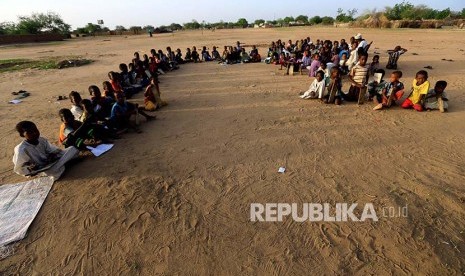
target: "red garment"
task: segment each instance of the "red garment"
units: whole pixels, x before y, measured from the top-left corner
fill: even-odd
[[[120,83],[114,80],[110,80],[111,85],[114,91],[117,92],[122,92],[123,90],[123,89]]]
[[[422,105],[418,104],[413,104],[413,103],[408,97],[402,104],[402,108],[406,109],[410,109],[411,108],[415,109],[415,110],[420,112],[424,110],[423,109]]]

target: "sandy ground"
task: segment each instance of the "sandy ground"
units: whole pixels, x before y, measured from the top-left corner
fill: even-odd
[[[179,70],[161,77],[162,96],[170,105],[156,113],[159,120],[142,124],[143,134],[129,133],[116,142],[114,149],[100,158],[91,158],[72,167],[53,188],[26,238],[14,246],[15,254],[0,262],[0,274],[43,275],[106,275],[203,274],[220,275],[337,274],[382,274],[462,275],[465,271],[465,170],[464,166],[465,144],[465,34],[459,30],[383,30],[320,28],[288,28],[282,29],[204,31],[133,37],[89,38],[59,43],[0,48],[0,59],[74,55],[95,59],[95,63],[83,67],[49,71],[27,70],[1,74],[0,87],[1,184],[24,180],[12,172],[13,147],[21,141],[13,127],[22,119],[35,120],[44,137],[56,142],[59,125],[58,109],[69,106],[67,100],[57,104],[50,98],[76,90],[87,96],[87,87],[92,84],[101,85],[108,71],[117,69],[118,63],[129,62],[135,50],[145,54],[152,48],[179,47],[229,45],[239,40],[247,44],[264,44],[277,39],[298,39],[306,37],[340,40],[361,32],[368,41],[374,40],[370,53],[381,52],[381,64],[387,63],[385,51],[399,44],[410,50],[399,61],[405,86],[409,89],[415,72],[428,65],[431,84],[443,78],[449,82],[450,113],[417,112],[393,108],[387,111],[373,112],[371,103],[360,106],[349,103],[339,106],[300,100],[296,93],[306,90],[312,80],[303,75],[285,76],[274,66],[262,64],[223,66],[214,63],[185,65]],[[267,223],[249,221],[250,203],[373,203],[380,217],[380,221],[350,222],[296,222],[288,218],[281,222]],[[381,217],[381,209],[388,206],[408,207],[408,217]],[[18,105],[9,105],[10,92],[26,89],[33,94]],[[286,174],[276,173],[279,166],[287,166]],[[133,101],[142,102],[142,94]]]

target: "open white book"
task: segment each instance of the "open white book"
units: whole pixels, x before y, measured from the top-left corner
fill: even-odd
[[[382,73],[374,73],[374,81],[377,81],[375,82],[380,83],[382,78]]]

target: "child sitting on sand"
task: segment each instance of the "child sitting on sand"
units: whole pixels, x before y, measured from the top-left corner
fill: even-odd
[[[309,73],[309,77],[315,77],[317,71],[321,64],[321,62],[319,60],[319,54],[314,54],[313,57],[313,59],[310,66]]]
[[[241,53],[241,62],[244,63],[249,63],[250,61],[250,57],[248,53],[247,53],[245,48],[242,48]]]
[[[105,118],[110,116],[110,113],[113,102],[112,98],[102,96],[101,93],[100,89],[96,86],[95,85],[91,85],[88,89],[91,96],[91,101],[95,112],[99,118]],[[111,85],[108,86],[111,87]]]
[[[202,60],[205,61],[212,61],[212,58],[209,52],[206,47],[207,46],[203,46],[201,53]]]
[[[330,82],[328,86],[328,91],[327,95],[324,96],[324,103],[329,104],[333,103],[337,105],[340,105],[342,101],[342,87],[341,76],[341,72],[340,68],[334,66],[331,70],[330,77]]]
[[[252,49],[250,53],[251,62],[261,62],[261,57],[258,51],[258,50],[254,44],[252,47]]]
[[[192,59],[195,63],[200,62],[200,57],[195,46],[193,46],[192,49],[191,55]]]
[[[385,72],[383,69],[377,69],[375,73],[376,73],[374,80],[368,83],[367,86],[367,90],[369,98],[369,100],[373,100],[373,98],[377,97],[377,96],[382,94],[382,91],[385,87],[386,83],[383,78],[384,78]]]
[[[448,100],[446,92],[444,91],[447,86],[447,82],[443,80],[441,80],[436,82],[435,87],[428,92],[425,99],[425,103],[424,105],[426,110],[440,110],[440,112],[447,112],[448,108]]]
[[[156,118],[155,116],[151,116],[145,113],[143,109],[134,104],[127,102],[122,94],[117,94],[117,100],[114,104],[111,110],[110,122],[114,128],[118,130],[122,130],[128,127],[134,128],[136,132],[140,133],[137,124],[137,115],[140,114],[145,117],[147,121],[152,120]],[[130,123],[130,118],[132,115],[136,115],[136,123],[134,124]]]
[[[349,71],[348,66],[348,61],[347,54],[345,53],[343,53],[341,58],[339,64],[341,70],[341,74],[346,75],[347,75]]]
[[[412,84],[412,91],[408,98],[402,103],[402,108],[408,109],[412,108],[419,112],[423,111],[423,107],[422,104],[423,100],[427,94],[430,86],[430,84],[427,80],[428,78],[428,74],[425,70],[421,70],[416,73],[416,76]]]
[[[381,92],[381,94],[377,94],[373,99],[375,106],[372,110],[380,110],[384,107],[390,107],[393,102],[401,99],[403,95],[404,91],[404,86],[402,82],[399,81],[402,76],[402,71],[395,71],[391,73],[389,82],[387,82]],[[382,70],[381,68],[377,70]]]
[[[15,147],[13,159],[14,167],[14,172],[20,175],[27,176],[33,176],[38,174],[46,176],[50,176],[54,178],[54,180],[58,180],[65,170],[65,164],[78,156],[79,152],[75,147],[70,147],[63,150],[51,144],[49,141],[42,137],[40,137],[40,133],[35,124],[30,121],[21,121],[16,125],[16,129],[21,137],[23,137],[25,140]]]
[[[324,74],[323,71],[318,71],[314,80],[307,91],[300,93],[300,98],[305,99],[315,99],[320,98],[318,99],[323,99],[325,86]]]
[[[379,55],[374,55],[371,63],[369,69],[370,75],[372,75],[373,76],[375,72],[379,67]]]
[[[76,120],[79,120],[83,113],[83,108],[82,110],[81,103],[82,99],[79,93],[75,91],[73,91],[69,94],[69,98],[72,104],[71,111],[73,115]]]
[[[145,110],[149,111],[153,111],[162,107],[168,104],[165,101],[161,100],[160,94],[160,90],[155,78],[151,78],[151,80],[150,84],[146,89],[144,95]]]
[[[184,59],[185,62],[190,62],[194,61],[192,59],[192,53],[190,49],[191,48],[186,48],[186,53]]]
[[[368,67],[370,67],[366,64],[368,56],[367,52],[359,52],[359,58],[358,63],[352,68],[349,75],[349,79],[351,83],[348,94],[346,94],[346,101],[358,101],[359,104],[363,103],[364,97],[366,92],[366,88],[367,82],[369,76]]]
[[[212,49],[211,55],[213,60],[218,61],[222,61],[221,56],[216,46],[213,46]]]
[[[96,129],[91,126],[93,125],[82,123],[74,119],[74,117],[69,109],[62,109],[59,111],[59,115],[62,122],[59,133],[59,142],[67,148],[73,146],[77,148],[82,150],[86,149],[87,140],[94,140],[92,144],[97,144],[101,142],[100,140],[105,140],[105,137]]]

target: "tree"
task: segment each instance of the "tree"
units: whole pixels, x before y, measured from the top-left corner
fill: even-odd
[[[395,4],[394,7],[387,7],[386,9],[385,16],[390,20],[397,20],[404,19],[410,14],[414,7],[411,3],[403,1],[399,4]]]
[[[16,24],[12,22],[4,22],[0,23],[0,35],[8,35],[17,34],[17,31]]]
[[[438,12],[435,17],[435,19],[442,20],[440,19],[444,19],[450,16],[451,15],[451,11],[450,8],[448,8],[441,11],[438,11]]]
[[[254,21],[254,24],[259,25],[266,23],[265,22],[265,20],[263,19],[258,19]]]
[[[85,26],[84,30],[85,28],[86,33],[91,34],[96,34],[94,33],[98,32],[102,31],[102,29],[100,25],[91,23],[89,23]]]
[[[241,18],[237,21],[236,25],[240,27],[245,28],[248,26],[248,22],[245,18]]]
[[[300,15],[296,17],[295,20],[295,21],[300,22],[305,24],[308,23],[308,16],[302,15]]]
[[[283,21],[287,24],[291,23],[289,22],[294,22],[295,20],[292,16],[288,16],[284,18]]]
[[[326,25],[332,25],[334,23],[335,19],[331,17],[327,16],[323,17],[321,19],[321,24]]]
[[[280,26],[283,26],[284,22],[285,23],[283,19],[281,18],[277,18],[279,19],[275,20],[276,24]]]
[[[314,25],[322,23],[322,18],[319,16],[315,16],[311,18],[310,17],[309,22],[310,24]]]
[[[349,22],[354,21],[354,16],[357,12],[357,9],[348,10],[347,13],[348,14],[344,13],[342,8],[339,8],[337,12],[338,14],[336,17],[336,21],[345,23]]]
[[[181,27],[183,26],[177,23],[172,23],[169,27],[170,29],[174,31],[175,30],[182,30],[183,27]]]
[[[128,29],[131,31],[135,34],[139,34],[142,30],[142,27],[140,26],[132,26]]]
[[[199,24],[197,20],[193,19],[191,22],[185,23],[183,25],[185,29],[200,29],[201,25]]]
[[[117,25],[116,27],[115,25],[115,30],[119,32],[123,32],[128,30],[125,28],[125,27],[121,25]]]
[[[16,27],[17,32],[21,34],[28,34],[51,33],[59,33],[64,34],[69,33],[71,25],[65,23],[58,14],[51,12],[46,14],[42,13],[34,13],[30,16],[18,16],[19,21]]]

